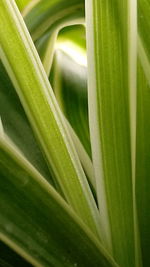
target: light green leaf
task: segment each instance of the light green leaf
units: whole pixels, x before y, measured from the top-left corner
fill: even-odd
[[[94,189],[94,194],[96,193],[95,191],[96,187],[95,176],[94,171],[93,164],[90,157],[89,156],[83,146],[79,138],[76,134],[75,132],[68,121],[64,118],[69,131],[75,146],[77,152],[82,165],[85,172],[88,178],[89,182],[92,187],[93,191]]]
[[[119,265],[126,267],[129,266],[135,266],[134,215],[133,204],[134,204],[132,181],[131,153],[130,148],[130,134],[129,105],[129,89],[131,89],[131,74],[133,74],[132,81],[136,79],[136,53],[131,54],[131,52],[136,45],[136,38],[129,39],[133,24],[135,17],[130,21],[131,8],[136,7],[129,1],[112,1],[108,1],[86,0],[87,41],[88,63],[89,111],[92,150],[97,186],[97,192],[104,235],[103,242],[107,248],[111,251]],[[135,118],[132,125],[135,127]],[[132,10],[135,15],[136,10]]]
[[[92,186],[95,192],[95,179],[94,174],[93,165],[89,156],[85,150],[81,142],[82,141],[88,151],[89,148],[89,153],[91,156],[91,152],[89,136],[88,115],[87,104],[86,71],[86,67],[81,66],[74,61],[75,59],[81,61],[82,57],[84,58],[85,50],[85,32],[83,32],[83,27],[77,26],[78,27],[70,26],[72,27],[67,27],[67,31],[64,31],[60,34],[58,43],[55,45],[59,47],[59,51],[56,51],[55,62],[51,72],[50,78],[53,89],[58,101],[59,105],[64,112],[66,117],[70,121],[68,122],[66,121],[68,128],[74,143],[77,152],[85,172]],[[54,40],[56,36],[51,35],[53,40],[49,39],[49,46],[37,46],[38,53],[40,49],[40,56],[44,67],[48,76],[51,65],[52,58],[49,54],[51,47],[51,41],[54,45],[55,40]],[[79,44],[74,47],[74,43],[77,42],[74,38],[75,33],[83,36],[80,40],[80,46],[79,48]],[[73,56],[74,60],[67,56],[69,51],[69,55]],[[69,44],[72,44],[73,48],[70,50]],[[71,126],[71,125],[76,129],[76,134]],[[65,54],[60,51],[65,49]],[[44,47],[44,57],[42,52]],[[82,49],[80,49],[82,43]],[[70,69],[69,66],[73,66]],[[65,34],[69,32],[69,34]]]
[[[27,4],[30,4],[28,3],[32,1],[30,0],[15,0],[16,4],[17,4],[19,9],[22,10],[24,9]],[[36,0],[34,0],[34,1],[35,1]]]
[[[52,169],[61,188],[67,200],[77,213],[96,235],[100,235],[100,226],[98,210],[87,181],[69,134],[54,96],[47,77],[31,39],[20,14],[14,2],[15,1],[2,0],[0,3],[0,15],[4,24],[0,24],[0,41],[1,45],[0,56],[16,89],[22,104],[25,110],[36,136],[39,141],[48,163]]]

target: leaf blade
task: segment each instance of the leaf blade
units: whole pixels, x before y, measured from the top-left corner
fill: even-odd
[[[135,266],[134,214],[133,207],[133,197],[130,142],[130,132],[128,92],[128,66],[129,68],[128,26],[127,22],[129,17],[129,11],[131,6],[129,1],[112,1],[90,1],[86,0],[86,7],[88,66],[88,75],[89,79],[88,83],[89,91],[88,95],[89,101],[90,129],[93,159],[97,184],[97,194],[99,197],[99,206],[101,214],[102,224],[103,230],[105,234],[103,237],[103,242],[121,266]],[[136,68],[136,63],[133,67]]]
[[[35,266],[74,266],[75,263],[80,266],[84,266],[90,263],[94,266],[117,266],[114,262],[108,255],[91,232],[86,226],[76,215],[58,194],[35,169],[7,139],[0,137],[0,169],[1,177],[0,182],[1,200],[0,204],[1,208],[0,219],[0,238],[6,242],[10,246]],[[78,246],[78,242],[84,245],[82,247]]]
[[[3,62],[16,89],[23,106],[29,119],[33,129],[46,157],[56,176],[58,182],[66,198],[73,208],[76,211],[95,233],[99,235],[99,214],[93,197],[84,173],[70,137],[64,124],[63,119],[48,80],[31,39],[20,14],[14,2],[10,2],[7,0],[2,0],[0,3],[0,11],[3,23],[4,24],[0,24],[0,32],[1,48],[0,52]],[[21,67],[23,63],[24,68]]]

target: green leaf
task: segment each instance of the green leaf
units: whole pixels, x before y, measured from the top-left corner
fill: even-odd
[[[48,31],[45,35],[38,39],[36,43],[35,41],[35,45],[41,60],[46,73],[48,77],[50,73],[53,61],[54,54],[55,50],[56,41],[57,41],[58,32],[57,28],[56,30],[51,29],[53,30]]]
[[[19,266],[24,267],[31,267],[31,264],[26,261],[19,255],[9,247],[7,245],[0,241],[0,266],[3,267],[15,267]]]
[[[150,216],[148,210],[149,210],[150,196],[149,166],[149,158],[150,144],[149,139],[150,121],[149,117],[150,109],[149,111],[150,103],[150,66],[150,39],[149,35],[150,27],[149,17],[150,7],[150,2],[146,0],[143,1],[139,0],[138,3],[138,27],[139,31],[138,42],[138,54],[139,58],[138,71],[138,92],[137,121],[137,139],[136,146],[137,144],[136,159],[136,192],[138,213],[142,253],[143,266],[145,267],[150,265],[149,253],[150,241],[150,231],[149,227],[150,223]]]
[[[89,132],[88,117],[88,113],[87,90],[87,68],[77,63],[70,57],[64,52],[59,49],[56,53],[55,57],[53,74],[54,76],[52,80],[52,87],[53,89],[59,104],[65,116],[68,120],[84,146],[84,147],[91,157],[91,152]],[[66,52],[70,47],[66,45]],[[76,51],[76,58],[78,55]]]
[[[32,41],[14,1],[2,0],[0,3],[0,15],[4,24],[0,24],[0,40],[1,46],[0,55],[11,79],[14,85],[34,131],[49,164],[55,174],[57,180],[67,200],[77,213],[96,235],[99,235],[100,229],[99,215],[98,210],[89,186],[69,134],[54,96],[50,85]]]
[[[58,40],[59,42],[70,41],[72,42],[84,50],[86,49],[86,42],[85,29],[85,25],[70,25],[72,26],[64,27],[59,33]]]
[[[51,266],[91,266],[114,267],[118,267],[102,247],[92,233],[88,229],[84,223],[80,220],[65,202],[58,194],[45,180],[4,135],[0,133],[0,172],[1,176],[0,183],[0,194],[1,198],[0,205],[0,239],[12,248],[35,266],[42,266],[46,267]]]
[[[17,146],[25,156],[34,166],[48,181],[52,183],[52,178],[50,174],[49,170],[37,143],[30,125],[22,106],[13,86],[4,68],[0,62],[0,113],[3,124],[4,130],[5,132]]]
[[[30,4],[28,3],[32,1],[30,0],[15,0],[15,1],[17,5],[20,10],[23,10],[27,4]]]
[[[112,253],[117,262],[121,266],[135,266],[135,250],[134,231],[135,217],[133,207],[134,203],[132,181],[132,175],[130,140],[130,134],[129,105],[129,94],[128,92],[131,88],[131,74],[133,74],[132,83],[136,78],[136,53],[130,54],[136,46],[136,38],[130,36],[135,24],[135,16],[130,22],[131,9],[136,14],[135,4],[128,1],[108,1],[86,0],[86,7],[87,37],[88,66],[89,108],[90,123],[91,141],[96,180],[97,184],[97,192],[104,235],[103,242]],[[135,118],[131,124],[135,127]],[[131,133],[135,137],[135,132],[133,133],[131,128]]]
[[[150,196],[149,166],[149,159],[150,143],[149,139],[150,125],[149,112],[150,114],[150,86],[146,79],[145,74],[139,62],[138,71],[138,96],[137,119],[137,140],[136,163],[136,194],[138,213],[140,231],[140,235],[142,254],[143,266],[145,267],[150,265],[149,251],[150,243],[150,227],[149,229],[150,221],[150,215],[148,211],[149,210]]]
[[[43,64],[48,76],[51,67],[52,59],[50,52],[53,53],[52,49],[51,49],[55,42],[56,48],[58,45],[59,52],[57,51],[54,62],[53,67],[51,71],[50,80],[54,91],[58,101],[59,105],[64,112],[66,116],[70,123],[66,122],[70,133],[74,143],[79,157],[85,172],[88,177],[89,181],[93,188],[95,193],[95,180],[93,168],[93,165],[89,157],[80,141],[81,140],[91,155],[91,150],[90,145],[89,134],[87,102],[87,82],[86,71],[86,67],[82,67],[73,60],[81,61],[81,65],[86,62],[82,62],[81,59],[84,58],[85,52],[85,28],[81,25],[76,25],[63,28],[60,32],[58,36],[58,40],[56,45],[56,39],[57,31],[52,32],[50,39],[49,37],[49,33],[40,39],[36,44],[37,49]],[[49,43],[47,47],[47,42],[44,41],[45,38],[49,38]],[[69,64],[64,64],[65,62],[71,64],[71,69],[69,68]],[[74,109],[70,104],[74,103]],[[74,59],[72,59],[68,56],[73,56]],[[73,127],[76,131],[76,134],[73,129]],[[75,37],[78,36],[78,39]],[[60,52],[64,51],[65,53]]]
[[[38,31],[39,27],[43,30],[45,26],[41,27],[42,24],[43,25],[47,24],[47,29],[46,33],[44,33],[42,37],[38,38],[38,39],[35,43],[37,49],[43,64],[45,70],[48,76],[49,76],[50,70],[52,65],[53,57],[55,49],[55,44],[60,30],[65,27],[69,25],[75,25],[83,22],[84,13],[83,4],[80,9],[79,7],[78,9],[77,1],[69,2],[71,3],[66,6],[66,1],[59,1],[47,2],[47,4],[43,1],[39,3],[41,4],[37,4],[34,8],[25,18],[25,20],[26,24],[32,35],[33,41],[35,37],[34,36],[34,32]],[[33,25],[33,21],[36,21],[36,27],[32,33],[32,29]],[[55,17],[54,19],[49,21],[50,16],[54,13],[55,11]],[[47,8],[45,10],[45,3]],[[69,6],[71,4],[71,8],[70,10]],[[47,13],[49,13],[49,15],[47,18]],[[45,20],[49,20],[46,23]],[[39,25],[39,21],[40,22],[40,26]],[[41,19],[42,16],[42,21]]]
[[[50,77],[50,81],[58,101],[59,106],[61,107],[70,123],[69,124],[67,120],[66,122],[77,152],[85,172],[88,177],[90,183],[95,195],[95,179],[94,174],[93,165],[90,158],[82,145],[81,140],[85,146],[85,147],[89,148],[89,154],[91,155],[89,135],[88,116],[87,103],[86,72],[86,68],[79,65],[66,54],[70,51],[69,55],[74,55],[74,59],[79,59],[79,60],[83,57],[82,53],[85,53],[85,39],[83,29],[83,27],[77,26],[78,27],[69,26],[66,31],[61,32],[58,43],[59,51],[57,51],[54,62]],[[53,46],[56,37],[52,35],[49,41],[48,47],[42,44],[43,36],[40,40],[42,45],[36,45],[42,61],[44,67],[48,76],[52,61],[52,56],[49,55],[51,48],[51,41]],[[81,34],[83,35],[80,41],[80,48],[79,44],[74,47],[75,40],[74,34],[77,33],[81,38]],[[66,63],[70,62],[72,66],[71,68],[66,68],[65,59],[67,59]],[[70,47],[67,43],[71,41],[74,48],[69,51]],[[74,110],[70,104],[70,102],[74,103]],[[75,49],[81,50],[79,54]],[[65,49],[65,54],[60,51]],[[63,62],[59,59],[64,58]],[[62,85],[66,88],[63,90]],[[73,127],[72,129],[70,124],[71,123]],[[73,128],[75,128],[76,134],[73,129]],[[67,98],[66,92],[69,96]],[[42,51],[44,50],[44,56]],[[82,51],[81,48],[81,43],[82,45]],[[54,30],[54,35],[56,33]],[[60,54],[60,57],[57,55]],[[69,32],[69,34],[65,34]],[[61,92],[62,90],[64,94]]]
[[[40,1],[25,17],[25,21],[29,30],[30,33],[34,41],[36,40],[47,31],[50,31],[52,27],[52,29],[61,28],[61,25],[63,25],[69,21],[73,21],[76,19],[80,18],[84,18],[84,0],[70,0],[69,2],[65,0],[58,0],[52,1],[46,0],[44,1]]]
[[[139,0],[138,3],[138,22],[139,36],[141,40],[143,46],[146,54],[148,58],[149,60],[150,58],[150,38],[149,34],[150,24],[149,18],[150,8],[150,4],[149,0],[145,0],[143,1]]]
[[[73,141],[77,152],[82,165],[87,177],[88,177],[89,182],[92,187],[94,195],[95,195],[96,192],[95,191],[96,187],[95,178],[94,170],[92,161],[91,160],[83,146],[80,140],[73,129],[68,121],[64,118],[72,139]]]
[[[83,57],[85,60],[85,28],[81,25],[76,25],[63,28],[59,33],[57,44],[56,42],[58,31],[52,30],[50,36],[49,32],[43,36],[36,42],[36,46],[45,70],[48,76],[49,76],[53,58],[54,48],[58,46],[59,52],[57,51],[54,62],[50,77],[50,81],[58,101],[59,106],[61,107],[70,123],[66,122],[70,133],[74,143],[79,157],[85,172],[95,193],[95,180],[93,168],[92,163],[89,157],[80,141],[81,140],[85,147],[89,148],[89,153],[91,156],[91,152],[89,136],[88,116],[87,103],[86,68],[79,65],[74,60],[81,60]],[[70,70],[69,66],[66,68],[65,59],[69,59],[66,62],[67,64],[70,60],[72,67]],[[73,61],[68,55],[68,51],[71,56],[75,56]],[[70,104],[70,102],[75,103],[74,110]],[[70,124],[71,123],[76,132],[76,134],[73,130]],[[65,51],[65,54],[60,51]],[[65,97],[68,96],[64,93],[67,93],[69,97]],[[78,40],[76,37],[78,34]],[[70,45],[74,47],[70,47]],[[68,71],[70,72],[68,75]]]

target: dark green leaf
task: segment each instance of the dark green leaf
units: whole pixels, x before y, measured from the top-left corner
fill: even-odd
[[[99,266],[104,267],[113,267],[117,266],[107,254],[93,235],[59,195],[56,192],[30,164],[13,145],[9,142],[5,136],[1,133],[0,142],[0,172],[1,176],[0,183],[0,238],[34,265],[47,267],[52,266],[56,267],[75,266],[85,267],[91,266],[95,267]]]
[[[7,245],[0,241],[0,266],[3,267],[31,267],[32,265],[26,261],[19,255],[9,247]]]

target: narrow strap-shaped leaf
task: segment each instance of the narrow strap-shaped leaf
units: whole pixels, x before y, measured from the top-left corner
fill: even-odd
[[[60,20],[56,21],[50,28],[48,32],[47,32],[35,42],[36,47],[38,51],[39,55],[41,59],[45,70],[48,76],[49,76],[53,60],[54,53],[55,51],[57,38],[59,33],[63,28],[67,26],[80,24],[83,23],[83,15],[81,11],[79,9],[79,12],[72,12],[74,13],[70,15],[70,14],[66,16]]]
[[[139,34],[138,39],[138,54],[140,63],[145,74],[146,79],[150,86],[150,60],[148,55],[147,57],[146,49],[143,42],[142,38],[141,38]]]
[[[35,45],[41,60],[46,73],[48,77],[49,77],[53,61],[54,54],[55,50],[55,47],[58,35],[58,30],[57,28],[49,31],[43,36],[36,41],[38,42],[35,42]]]
[[[75,62],[70,57],[65,54],[59,49],[59,51],[56,51],[56,55],[50,77],[50,79],[52,86],[60,107],[61,107],[65,114],[67,119],[65,120],[73,141],[82,165],[94,190],[95,190],[95,180],[93,166],[92,162],[81,141],[85,144],[85,147],[89,148],[89,154],[91,154],[89,135],[88,117],[87,110],[87,97],[86,74],[86,68],[81,66]],[[51,40],[49,37],[49,43],[48,47],[42,46],[44,49],[44,57],[41,50],[41,46],[36,46],[40,55],[44,68],[46,71],[47,75],[49,75],[52,57],[49,57],[49,53],[51,49],[49,49],[55,40]],[[59,36],[59,41],[62,40],[62,48],[66,41],[72,41],[73,36],[71,35],[72,38],[67,39],[68,35],[64,38],[62,33],[60,38]],[[79,28],[77,32],[80,38],[81,32],[83,36],[83,28]],[[68,64],[63,64],[66,62],[65,59],[69,59],[68,60],[73,67],[69,68]],[[77,135],[70,124],[70,121],[76,129]],[[64,60],[59,60],[58,54],[60,54]],[[70,27],[73,28],[73,33],[77,30],[72,27]],[[66,53],[67,53],[68,46],[66,46]],[[69,106],[70,108],[68,110],[68,103],[70,103]],[[65,91],[68,91],[67,96]],[[76,104],[72,105],[72,102]],[[68,66],[66,69],[66,65]],[[78,55],[78,53],[75,54]]]
[[[42,1],[34,6],[33,10],[26,14],[25,19],[26,24],[32,36],[33,40],[37,39],[35,35],[37,31],[38,33],[38,39],[36,42],[36,46],[41,59],[45,70],[48,76],[49,76],[54,54],[56,40],[59,32],[64,26],[66,26],[83,23],[84,13],[83,4],[81,5],[78,0],[72,1],[72,0],[68,3],[65,1],[51,1],[53,2],[47,1]],[[39,33],[39,28],[41,28],[42,32]],[[46,34],[43,30],[46,28]],[[43,36],[41,37],[41,33]]]
[[[138,1],[138,27],[139,31],[138,42],[138,49],[139,59],[140,61],[148,82],[150,85],[150,35],[149,37],[150,25],[149,17],[150,9],[150,3],[148,0],[140,1],[142,0]]]
[[[80,219],[75,214],[72,210],[58,194],[45,180],[36,170],[9,141],[5,136],[0,134],[0,172],[1,176],[0,183],[0,239],[2,240],[35,266],[41,266],[45,267],[52,266],[56,267],[61,266],[92,266],[113,267],[117,266],[114,262],[101,246],[92,233]]]
[[[96,188],[95,179],[95,177],[94,170],[92,161],[88,154],[84,148],[79,138],[76,134],[75,132],[68,121],[67,121],[65,117],[65,120],[70,133],[75,146],[77,152],[79,157],[84,170],[88,178],[90,183],[95,191]]]
[[[52,168],[58,182],[67,200],[77,213],[91,229],[94,233],[99,235],[99,215],[98,210],[79,160],[70,137],[64,124],[61,113],[55,99],[47,77],[37,53],[21,16],[14,1],[2,0],[0,3],[0,15],[2,23],[0,25],[0,46],[1,44],[0,55],[16,89],[30,122],[43,150],[49,164]]]
[[[57,64],[61,70],[55,70],[56,75],[55,80],[61,81],[58,75],[62,72],[61,76],[63,80],[68,80],[63,82],[63,85],[66,84],[65,88],[63,92],[67,91],[68,95],[67,100],[65,94],[64,96],[65,100],[64,105],[65,105],[65,109],[68,115],[71,114],[71,118],[73,118],[73,113],[75,114],[74,117],[76,117],[78,121],[74,120],[73,127],[79,126],[80,132],[80,137],[83,136],[82,140],[87,146],[89,152],[90,150],[89,131],[88,126],[87,113],[87,96],[81,97],[82,95],[86,95],[86,76],[82,73],[86,72],[85,68],[78,66],[78,68],[74,67],[78,65],[75,63],[69,62],[74,64],[71,69],[71,70],[66,67],[68,66],[67,62],[62,64],[62,59]],[[57,20],[50,26],[51,30],[43,36],[36,42],[36,46],[46,72],[48,76],[49,75],[52,63],[55,44],[59,30],[63,25],[75,23],[76,24],[80,17],[83,17],[84,13],[79,10],[79,12],[75,10],[73,14],[68,13],[67,17],[58,18],[58,23]],[[78,82],[78,84],[85,88],[85,90],[81,89],[77,89],[77,96],[79,105],[81,109],[85,109],[85,112],[79,111],[77,114],[77,109],[76,105],[75,105],[76,112],[73,112],[72,111],[72,103],[70,100],[74,101],[70,95],[67,89],[71,89],[71,92],[76,92],[72,88],[76,87],[76,83],[75,80],[78,80],[77,73],[81,81]],[[79,39],[80,35],[84,36],[83,27],[78,29],[72,27],[71,32],[72,33],[71,37],[74,38],[74,35],[78,34]],[[34,9],[35,9],[32,13],[27,15],[33,19],[29,19],[30,23],[27,25],[30,30],[32,21],[36,19],[36,21],[38,17],[34,18],[36,12],[34,11],[40,9],[38,4]],[[41,14],[39,11],[38,16],[40,17],[43,11],[41,6],[46,6],[44,2],[40,3],[40,8]],[[60,4],[57,9],[57,13],[61,12],[62,7]],[[82,161],[83,163],[87,162],[88,156],[87,156],[85,161],[82,153]],[[50,5],[48,7],[50,10],[54,8],[54,3]],[[57,89],[52,82],[52,86],[56,94]],[[70,104],[71,110],[66,106],[66,102]],[[83,124],[83,122],[85,126],[84,129],[80,129]],[[62,33],[60,39],[65,39]],[[73,84],[69,84],[68,81],[74,81]],[[83,153],[82,145],[78,145],[80,146],[80,153],[82,149]],[[86,104],[82,105],[84,98],[86,103]],[[79,118],[81,118],[81,123],[76,123],[79,122]],[[73,75],[75,77],[74,79],[70,78]],[[90,177],[93,177],[90,170]],[[79,71],[74,73],[74,69]],[[72,71],[69,76],[68,71]],[[65,60],[65,54],[63,58]],[[75,137],[74,140],[78,140]],[[56,4],[59,5],[56,1]],[[81,91],[81,95],[79,93]],[[79,100],[82,99],[82,101]],[[83,118],[80,117],[83,116]],[[78,40],[73,40],[76,41]]]
[[[145,267],[150,265],[149,250],[150,252],[150,215],[149,211],[150,195],[150,181],[149,177],[150,147],[149,137],[150,129],[150,82],[150,35],[149,37],[150,25],[149,15],[150,13],[150,1],[146,0],[143,1],[139,0],[138,3],[138,27],[139,31],[138,44],[138,53],[139,57],[138,72],[138,98],[137,113],[137,141],[136,143],[137,147],[136,158],[137,156],[136,165],[136,192],[137,202],[138,214],[140,229],[140,234],[142,253],[143,266]]]
[[[54,63],[53,74],[54,76],[52,80],[52,87],[53,89],[59,104],[64,114],[77,134],[88,154],[91,156],[91,152],[89,132],[88,115],[88,111],[87,88],[87,68],[79,64],[72,59],[64,52],[61,49],[56,52]],[[81,55],[76,52],[76,57]],[[68,44],[68,50],[70,48]],[[67,52],[67,45],[66,50]]]
[[[136,163],[136,196],[137,202],[138,214],[140,229],[140,234],[142,254],[143,266],[145,267],[150,265],[150,259],[149,255],[150,247],[150,215],[149,211],[150,195],[150,181],[149,176],[150,166],[149,162],[150,158],[150,141],[149,137],[150,129],[150,86],[148,83],[143,70],[140,63],[138,65],[138,88],[137,123],[137,140]]]
[[[25,17],[25,21],[28,27],[30,33],[34,41],[38,39],[38,38],[52,27],[56,27],[67,20],[71,20],[71,16],[74,19],[79,16],[78,13],[80,14],[80,18],[82,15],[84,18],[84,0],[72,0],[68,1],[64,0],[58,0],[54,1],[44,0],[45,1],[41,1],[36,5],[34,7]]]
[[[150,1],[148,0],[139,0],[138,3],[138,23],[139,35],[142,41],[142,43],[144,47],[147,57],[150,58],[150,38],[149,34],[150,24],[149,16],[150,12]]]
[[[129,1],[87,0],[86,5],[87,38],[88,66],[89,105],[90,126],[93,157],[97,186],[97,192],[99,199],[99,205],[103,229],[105,236],[103,236],[103,243],[111,251],[119,265],[125,267],[130,266],[135,266],[134,229],[133,200],[130,142],[129,103],[128,81],[129,69],[129,51],[128,28],[129,11],[131,6]]]
[[[4,129],[5,132],[22,152],[25,156],[34,166],[49,182],[54,184],[48,168],[44,158],[35,138],[31,127],[18,97],[12,84],[4,68],[0,62],[0,114]]]
[[[142,266],[141,252],[141,248],[139,234],[139,228],[137,216],[136,190],[136,140],[137,132],[136,134],[137,114],[137,72],[138,40],[138,34],[137,7],[137,0],[132,0],[134,1],[128,1],[128,24],[127,22],[128,28],[128,36],[127,34],[128,42],[128,77],[129,95],[130,127],[130,131],[131,153],[131,160],[132,176],[132,180],[133,186],[132,184],[133,194],[133,207],[134,227],[135,250],[135,265],[138,267]]]

